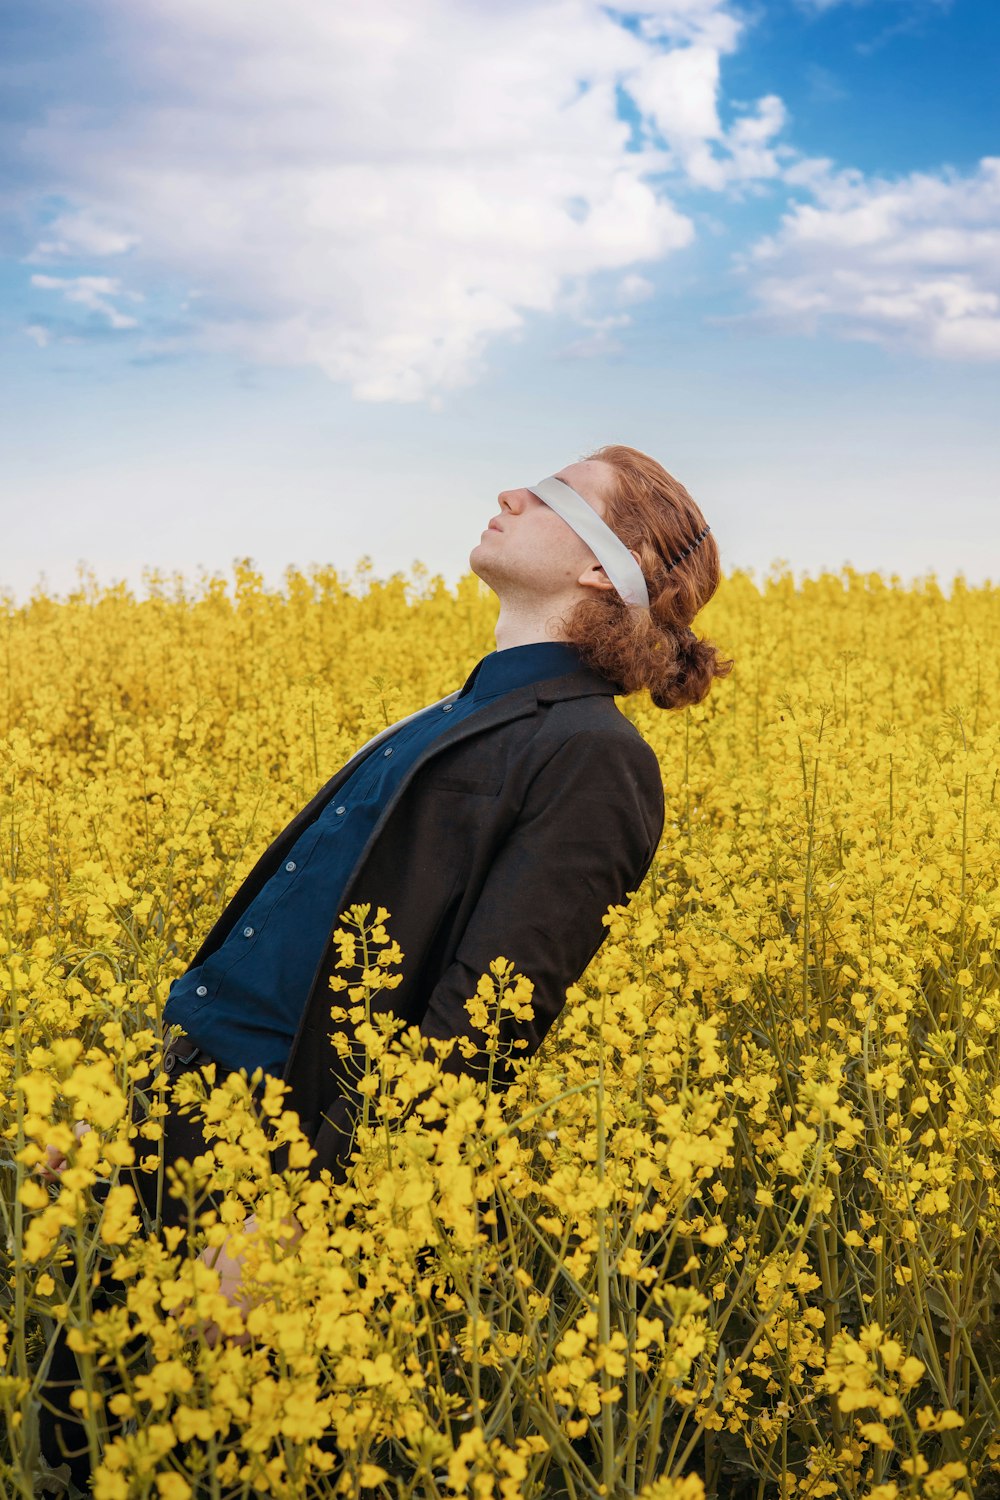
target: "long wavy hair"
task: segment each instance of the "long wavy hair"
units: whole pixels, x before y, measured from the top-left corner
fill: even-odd
[[[605,462],[616,471],[616,482],[606,500],[605,521],[629,549],[638,552],[650,600],[650,612],[628,607],[614,590],[589,591],[568,616],[566,638],[577,648],[583,661],[615,683],[622,694],[648,689],[654,705],[668,710],[698,703],[706,697],[715,679],[729,674],[735,662],[722,658],[713,643],[694,634],[690,624],[715,592],[722,578],[718,548],[711,531],[669,571],[667,566],[705,529],[705,517],[684,486],[648,455],[625,445],[606,445],[584,457]]]

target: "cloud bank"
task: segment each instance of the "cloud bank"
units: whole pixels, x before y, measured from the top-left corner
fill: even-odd
[[[1000,359],[1000,157],[986,157],[973,172],[914,173],[895,181],[868,180],[856,172],[837,172],[815,164],[788,172],[789,179],[801,176],[814,201],[794,205],[776,234],[759,241],[745,260],[763,313],[777,325],[804,332],[830,331],[843,338],[874,342],[941,357],[971,360]]]
[[[144,348],[221,350],[268,364],[313,364],[366,400],[416,401],[476,379],[491,339],[519,336],[528,315],[578,311],[591,334],[575,352],[604,352],[643,280],[639,272],[692,242],[695,226],[674,200],[678,183],[718,189],[778,173],[774,139],[784,123],[781,103],[771,95],[746,107],[727,130],[719,121],[720,57],[738,45],[742,29],[725,0],[656,0],[628,23],[593,0],[509,0],[502,6],[458,0],[368,0],[364,7],[296,0],[271,8],[238,0],[146,0],[142,7],[116,0],[101,11],[120,77],[114,106],[64,102],[24,137],[34,175],[68,205],[44,225],[27,259],[50,269],[33,284],[104,314],[120,330],[135,322],[118,304],[139,287],[186,286],[180,328],[146,337]],[[587,286],[600,273],[624,278],[608,310],[588,304]],[[70,279],[50,273],[69,260],[86,271]]]
[[[61,317],[34,307],[23,332],[40,346],[89,336],[128,340],[143,358],[205,350],[271,366],[313,366],[368,401],[431,401],[478,378],[496,341],[521,338],[532,316],[566,315],[580,327],[562,357],[583,360],[621,352],[621,335],[656,288],[648,273],[696,239],[692,203],[717,203],[769,191],[786,210],[777,228],[735,257],[761,324],[906,348],[930,357],[1000,359],[1000,165],[990,157],[965,174],[945,169],[888,181],[804,157],[785,139],[794,124],[777,94],[742,102],[725,97],[723,60],[748,41],[733,0],[646,0],[638,12],[615,11],[592,0],[366,0],[365,6],[291,0],[279,7],[243,0],[81,0],[100,37],[97,78],[22,132],[17,218],[36,227],[25,247],[31,285]],[[801,0],[816,13],[837,0]]]

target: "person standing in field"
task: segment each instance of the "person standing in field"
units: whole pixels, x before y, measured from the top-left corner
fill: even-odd
[[[262,854],[170,990],[163,1020],[180,1031],[163,1053],[167,1074],[215,1062],[218,1076],[243,1068],[282,1077],[316,1154],[310,1171],[344,1181],[358,1101],[349,1071],[330,1039],[338,914],[357,902],[387,908],[404,958],[402,983],[377,1001],[430,1039],[476,1035],[465,1004],[493,960],[502,954],[533,982],[531,1019],[505,1018],[502,1041],[525,1040],[521,1055],[534,1054],[608,932],[601,918],[639,888],[657,852],[664,823],[664,791],[657,756],[613,700],[646,689],[657,707],[671,710],[700,702],[733,664],[689,627],[721,582],[719,552],[705,519],[686,489],[652,458],[630,447],[613,444],[537,483],[501,491],[498,511],[470,553],[471,569],[497,594],[496,648],[477,663],[459,689],[374,736],[326,783]],[[196,1120],[169,1112],[164,1125],[167,1161],[204,1150]],[[445,1067],[478,1073],[481,1065],[455,1048]],[[167,1222],[183,1210],[171,1199],[163,1211]]]
[[[698,702],[729,667],[689,624],[720,583],[719,552],[700,511],[683,487],[645,454],[619,446],[605,448],[536,485],[501,491],[498,510],[470,554],[470,566],[498,595],[497,648],[476,665],[460,689],[375,736],[325,785],[261,856],[172,987],[163,1016],[185,1034],[166,1050],[173,1068],[215,1060],[221,1071],[244,1068],[284,1077],[320,1168],[342,1180],[356,1105],[349,1074],[329,1038],[337,914],[358,902],[388,908],[404,959],[403,983],[380,1001],[431,1039],[473,1034],[465,1004],[492,960],[502,954],[534,982],[532,1021],[507,1028],[535,1051],[606,934],[603,915],[638,889],[656,853],[665,819],[662,780],[656,755],[614,703],[614,695],[645,689],[662,709]],[[476,1071],[454,1048],[450,1067]]]

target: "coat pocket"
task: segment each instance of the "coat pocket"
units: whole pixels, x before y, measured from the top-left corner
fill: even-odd
[[[502,788],[503,782],[500,776],[475,777],[453,772],[435,772],[427,777],[423,784],[426,790],[433,792],[438,790],[488,796],[498,796]]]

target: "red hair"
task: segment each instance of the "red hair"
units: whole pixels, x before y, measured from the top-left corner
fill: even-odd
[[[718,548],[711,531],[670,571],[666,566],[705,529],[705,517],[684,486],[649,456],[625,445],[607,445],[585,456],[612,466],[616,480],[605,500],[605,521],[630,550],[638,552],[649,595],[650,612],[627,606],[614,590],[591,591],[575,606],[568,619],[565,638],[577,648],[584,662],[612,680],[624,694],[647,689],[657,708],[679,708],[703,701],[717,677],[727,676],[735,661],[721,658],[715,646],[690,630],[691,622],[716,591],[722,578]]]

